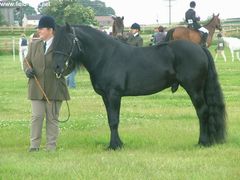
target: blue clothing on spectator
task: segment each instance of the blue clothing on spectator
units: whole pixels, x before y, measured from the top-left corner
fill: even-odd
[[[67,76],[66,80],[67,82],[67,86],[70,88],[76,88],[76,86],[75,77],[77,73],[77,69],[75,69]]]

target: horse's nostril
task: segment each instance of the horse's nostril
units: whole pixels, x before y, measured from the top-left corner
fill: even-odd
[[[60,73],[61,71],[61,69],[59,65],[56,65],[55,68],[55,73]]]
[[[56,70],[60,71],[60,69],[61,69],[59,65],[57,65],[56,68]]]

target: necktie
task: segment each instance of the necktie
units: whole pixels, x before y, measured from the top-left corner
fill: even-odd
[[[46,43],[45,41],[43,46],[44,50],[44,54],[46,51]]]

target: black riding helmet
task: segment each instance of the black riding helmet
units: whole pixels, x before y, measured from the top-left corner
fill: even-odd
[[[133,23],[131,27],[131,29],[138,29],[140,32],[140,25],[137,23]]]
[[[193,8],[195,8],[196,4],[195,1],[191,1],[190,3],[190,7]]]

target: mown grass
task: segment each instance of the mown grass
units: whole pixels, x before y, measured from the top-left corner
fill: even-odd
[[[71,116],[69,121],[60,125],[61,129],[58,144],[58,151],[51,153],[44,151],[45,137],[44,129],[41,151],[37,153],[28,153],[29,139],[29,123],[31,116],[31,110],[30,103],[27,99],[27,80],[21,69],[18,61],[14,62],[9,55],[0,56],[1,69],[0,84],[0,179],[127,179],[227,179],[239,179],[240,175],[240,127],[239,118],[240,112],[239,108],[240,104],[239,99],[240,73],[239,69],[240,61],[224,63],[221,57],[216,63],[220,81],[224,92],[228,116],[228,138],[225,144],[204,148],[197,146],[199,127],[195,111],[185,91],[181,87],[174,95],[167,89],[155,95],[140,97],[126,97],[122,98],[121,119],[119,130],[120,135],[125,145],[123,149],[116,151],[106,151],[109,141],[109,130],[104,106],[100,96],[93,91],[87,71],[81,70],[77,75],[77,89],[70,90],[71,98],[69,102]],[[61,114],[61,121],[67,118],[67,106],[64,102]],[[226,54],[230,61],[230,55],[227,49]]]

